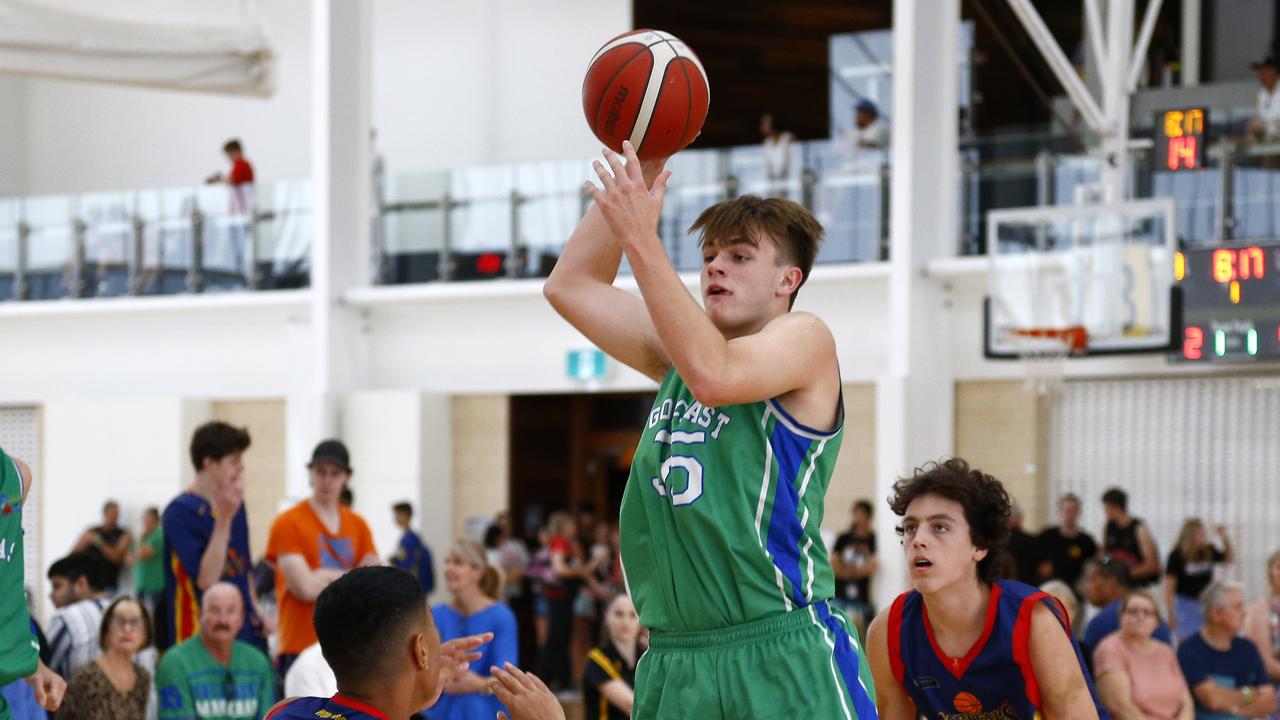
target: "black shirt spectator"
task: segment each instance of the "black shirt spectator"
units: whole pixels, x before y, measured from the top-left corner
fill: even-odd
[[[1081,598],[1079,584],[1085,563],[1098,554],[1098,547],[1094,538],[1079,528],[1080,501],[1074,494],[1066,494],[1058,501],[1059,525],[1044,530],[1037,539],[1040,561],[1039,580],[1057,579],[1067,584]]]
[[[583,676],[583,699],[584,715],[586,720],[628,720],[630,715],[609,702],[601,692],[600,687],[614,680],[621,680],[631,687],[635,686],[635,668],[626,662],[611,642],[606,639],[600,645],[589,653]]]
[[[877,549],[875,535],[870,532],[861,532],[850,530],[838,536],[834,546],[834,553],[842,558],[844,562],[851,565],[864,563],[875,555]],[[871,604],[870,586],[870,576],[852,580],[836,580],[835,587],[836,598],[845,601],[853,601]]]
[[[1132,587],[1143,587],[1159,581],[1161,568],[1158,553],[1153,536],[1142,520],[1129,514],[1127,508],[1127,493],[1117,488],[1111,488],[1102,497],[1107,522],[1104,529],[1103,553],[1130,566]]]
[[[1014,562],[1014,580],[1033,585],[1038,585],[1038,576],[1039,554],[1036,538],[1022,530],[1023,515],[1021,509],[1015,504],[1011,509],[1009,521],[1010,537],[1007,548]]]
[[[1223,561],[1226,557],[1225,553],[1214,546],[1210,551],[1210,558],[1200,561],[1187,562],[1179,549],[1175,548],[1169,555],[1166,566],[1166,574],[1174,579],[1176,595],[1197,599],[1213,580],[1213,569],[1215,564]]]

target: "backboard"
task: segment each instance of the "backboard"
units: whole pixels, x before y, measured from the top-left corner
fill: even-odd
[[[1032,207],[990,211],[987,218],[987,249],[990,265],[985,314],[985,355],[992,359],[1020,359],[1048,355],[1074,356],[1167,351],[1180,335],[1180,303],[1174,298],[1173,261],[1176,250],[1175,203],[1169,197],[1088,205]]]

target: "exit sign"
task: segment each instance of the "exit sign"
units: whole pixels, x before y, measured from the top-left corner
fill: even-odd
[[[608,369],[607,356],[602,350],[594,348],[571,350],[567,353],[566,373],[569,378],[575,380],[591,380],[605,378]]]

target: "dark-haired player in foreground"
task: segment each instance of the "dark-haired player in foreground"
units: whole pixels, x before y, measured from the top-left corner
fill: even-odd
[[[1047,594],[1023,583],[995,579],[1009,534],[1010,498],[999,481],[956,458],[927,466],[895,484],[889,506],[903,520],[899,529],[913,590],[898,597],[889,609],[880,613],[868,629],[868,646],[880,715],[887,720],[912,720],[923,717],[945,720],[1066,720],[1098,720],[1101,711],[1061,605]]]
[[[271,720],[314,720],[318,718],[342,718],[346,720],[402,720],[436,702],[445,683],[455,674],[466,671],[469,663],[481,656],[473,651],[493,638],[491,633],[466,637],[441,644],[418,579],[403,570],[387,567],[362,567],[351,570],[325,588],[317,598],[313,618],[322,653],[336,676],[339,692],[330,698],[306,697],[283,700],[266,715]],[[521,714],[512,707],[516,720],[563,720],[563,714],[544,685],[524,692],[537,698],[544,692],[558,714]],[[504,687],[498,694],[504,701],[513,695]]]
[[[870,673],[846,617],[831,605],[835,580],[820,533],[825,495],[842,438],[843,410],[835,341],[827,325],[811,313],[790,311],[797,293],[809,275],[824,229],[804,207],[788,200],[743,196],[706,208],[690,230],[702,233],[701,308],[676,272],[657,233],[667,178],[660,161],[639,162],[630,143],[624,143],[626,161],[609,150],[595,168],[603,189],[587,184],[595,203],[576,228],[543,291],[556,310],[603,351],[661,384],[636,452],[620,512],[622,566],[642,625],[650,629],[650,647],[637,667],[633,716],[647,718],[774,718],[783,716],[875,720]],[[624,251],[643,297],[612,285]]]

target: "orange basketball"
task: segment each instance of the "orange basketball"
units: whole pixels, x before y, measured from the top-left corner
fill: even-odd
[[[636,30],[610,39],[592,58],[582,88],[583,107],[589,126],[597,138],[614,151],[621,152],[623,140],[630,140],[640,160],[673,155],[693,141],[700,131],[709,107],[709,85],[700,61],[688,46],[671,34],[656,30]]]
[[[957,712],[963,714],[978,714],[983,712],[983,706],[976,696],[967,692],[961,692],[956,695],[953,701],[953,704]]]

